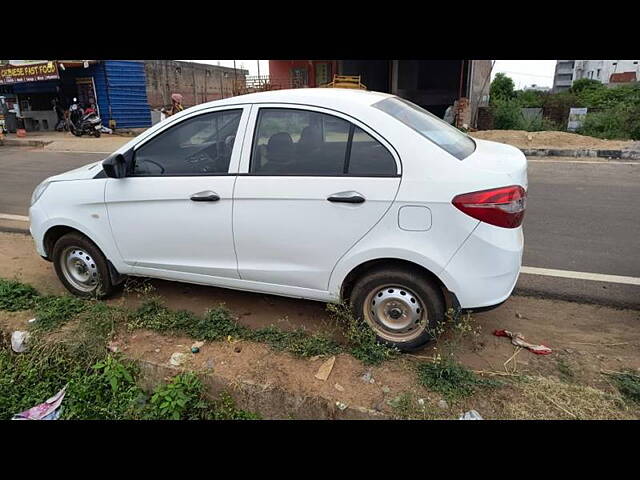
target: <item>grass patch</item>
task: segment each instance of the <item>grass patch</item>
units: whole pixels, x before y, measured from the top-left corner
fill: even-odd
[[[424,398],[416,398],[412,393],[404,392],[386,402],[392,409],[394,419],[411,420],[420,420],[435,419],[439,417],[438,413],[431,404],[430,406]]]
[[[281,351],[286,351],[295,355],[306,358],[321,355],[331,355],[339,353],[343,350],[340,345],[324,335],[318,334],[312,334],[300,329],[288,332],[283,331],[273,326],[254,331],[250,335],[250,339],[257,342],[265,343],[275,349]]]
[[[185,310],[174,311],[165,306],[157,299],[152,299],[143,303],[131,316],[128,322],[129,329],[145,328],[162,332],[178,332],[187,334],[193,337],[205,340],[219,340],[229,337],[242,337],[247,335],[248,329],[238,324],[227,309],[221,306],[208,310],[202,317]]]
[[[512,419],[627,419],[636,418],[625,405],[621,397],[587,386],[570,383],[547,377],[537,376],[533,377],[523,377],[517,386],[520,394],[505,404],[504,417]]]
[[[613,378],[619,391],[624,398],[636,404],[640,405],[640,375],[639,375],[631,370],[626,370],[628,371],[609,374]]]
[[[450,399],[463,398],[471,395],[480,387],[494,387],[501,386],[503,383],[492,379],[485,379],[478,376],[462,365],[458,363],[451,357],[447,357],[443,359],[438,356],[435,362],[422,362],[417,367],[418,380],[421,385],[433,391],[437,392]]]
[[[346,351],[367,365],[377,365],[396,356],[400,352],[395,348],[378,342],[375,334],[366,323],[354,317],[350,308],[344,305],[329,305],[328,310],[344,330],[349,345],[343,347],[325,334],[319,333],[311,334],[301,329],[290,332],[283,331],[274,326],[257,330],[252,330],[238,323],[229,310],[222,305],[211,309],[201,316],[185,310],[172,311],[155,297],[143,302],[139,308],[131,312],[122,307],[110,306],[95,300],[86,300],[70,296],[39,296],[36,290],[29,286],[15,281],[0,280],[0,305],[10,309],[34,308],[37,320],[32,329],[41,332],[52,332],[72,320],[78,320],[73,340],[83,337],[76,345],[84,346],[95,353],[91,358],[98,358],[96,351],[115,329],[117,321],[123,320],[130,330],[144,328],[165,333],[182,333],[198,339],[213,341],[234,338],[264,343],[277,350],[284,351],[303,357],[335,354]],[[148,285],[139,286],[133,285],[128,287],[131,292],[141,292],[144,296],[151,291]]]
[[[399,349],[378,342],[376,335],[372,329],[362,320],[355,317],[350,307],[343,304],[328,304],[327,309],[331,316],[344,328],[344,334],[348,341],[349,353],[362,362],[367,365],[377,365],[398,355]]]
[[[63,325],[91,306],[96,304],[96,302],[87,301],[80,298],[65,295],[63,296],[46,296],[38,297],[35,303],[34,315],[37,320],[34,324],[35,328],[42,331],[49,331],[57,328]]]
[[[256,330],[252,330],[239,324],[228,309],[221,305],[207,311],[202,317],[186,311],[173,311],[162,305],[156,298],[144,303],[133,313],[128,321],[129,328],[146,328],[163,332],[171,331],[183,333],[195,338],[212,341],[233,338],[265,343],[277,350],[284,351],[303,357],[309,357],[317,355],[328,355],[338,353],[342,350],[338,344],[323,334],[310,334],[303,330],[297,330],[290,332],[283,331],[274,326]]]
[[[222,394],[219,400],[212,402],[205,397],[203,384],[195,373],[189,372],[177,375],[168,383],[158,386],[151,397],[149,407],[145,413],[146,418],[172,420],[223,420],[260,419],[261,417],[257,414],[237,409],[231,397],[227,394]]]
[[[3,343],[0,347],[0,419],[9,419],[13,415],[41,403],[67,385],[67,391],[62,406],[60,419],[98,419],[102,420],[169,419],[259,419],[259,415],[237,409],[231,397],[224,395],[214,401],[206,399],[201,381],[192,373],[179,375],[170,382],[159,386],[150,394],[145,392],[137,385],[138,369],[133,363],[117,355],[105,354],[100,361],[90,363],[88,356],[80,355],[64,343],[50,344],[38,338],[27,354],[14,355],[7,344]]]
[[[0,310],[13,311],[27,310],[33,307],[36,299],[39,295],[35,288],[17,281],[4,279],[0,278]]]
[[[569,382],[573,382],[577,379],[575,373],[567,361],[564,358],[560,357],[556,360],[556,365],[560,374],[561,381]]]

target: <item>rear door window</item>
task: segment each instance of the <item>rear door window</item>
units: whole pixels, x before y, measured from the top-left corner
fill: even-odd
[[[354,127],[348,166],[348,173],[352,175],[361,176],[382,176],[395,175],[397,170],[395,159],[391,154],[383,145],[362,129],[358,127]]]
[[[280,108],[262,108],[259,113],[254,138],[250,169],[251,173],[259,175],[306,175],[339,176],[347,175],[360,176],[395,176],[397,172],[395,159],[386,147],[362,129],[343,119],[335,116],[314,111]]]

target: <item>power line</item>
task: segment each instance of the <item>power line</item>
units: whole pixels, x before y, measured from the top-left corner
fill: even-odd
[[[508,73],[512,74],[529,76],[545,78],[553,78],[554,74],[546,75],[532,74],[530,73],[518,72],[503,70],[501,70],[501,73]]]

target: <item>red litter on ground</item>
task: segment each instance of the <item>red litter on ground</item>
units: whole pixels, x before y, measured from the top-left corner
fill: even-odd
[[[552,350],[548,347],[544,345],[536,345],[526,342],[523,335],[517,332],[511,332],[507,330],[495,330],[493,333],[495,336],[511,338],[511,342],[513,345],[521,347],[527,349],[533,353],[540,355],[547,355],[552,353]]]

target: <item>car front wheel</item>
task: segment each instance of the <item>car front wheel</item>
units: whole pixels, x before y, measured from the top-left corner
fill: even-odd
[[[443,322],[445,317],[445,305],[443,296],[439,287],[418,270],[408,269],[379,269],[367,274],[358,281],[352,290],[351,301],[355,315],[364,320],[375,333],[379,341],[396,347],[402,351],[412,351],[422,346],[434,338],[435,330],[439,322]]]
[[[53,248],[52,257],[56,273],[63,285],[75,296],[101,298],[111,295],[115,289],[110,277],[106,258],[94,243],[82,234],[76,233],[68,233],[57,240]]]

